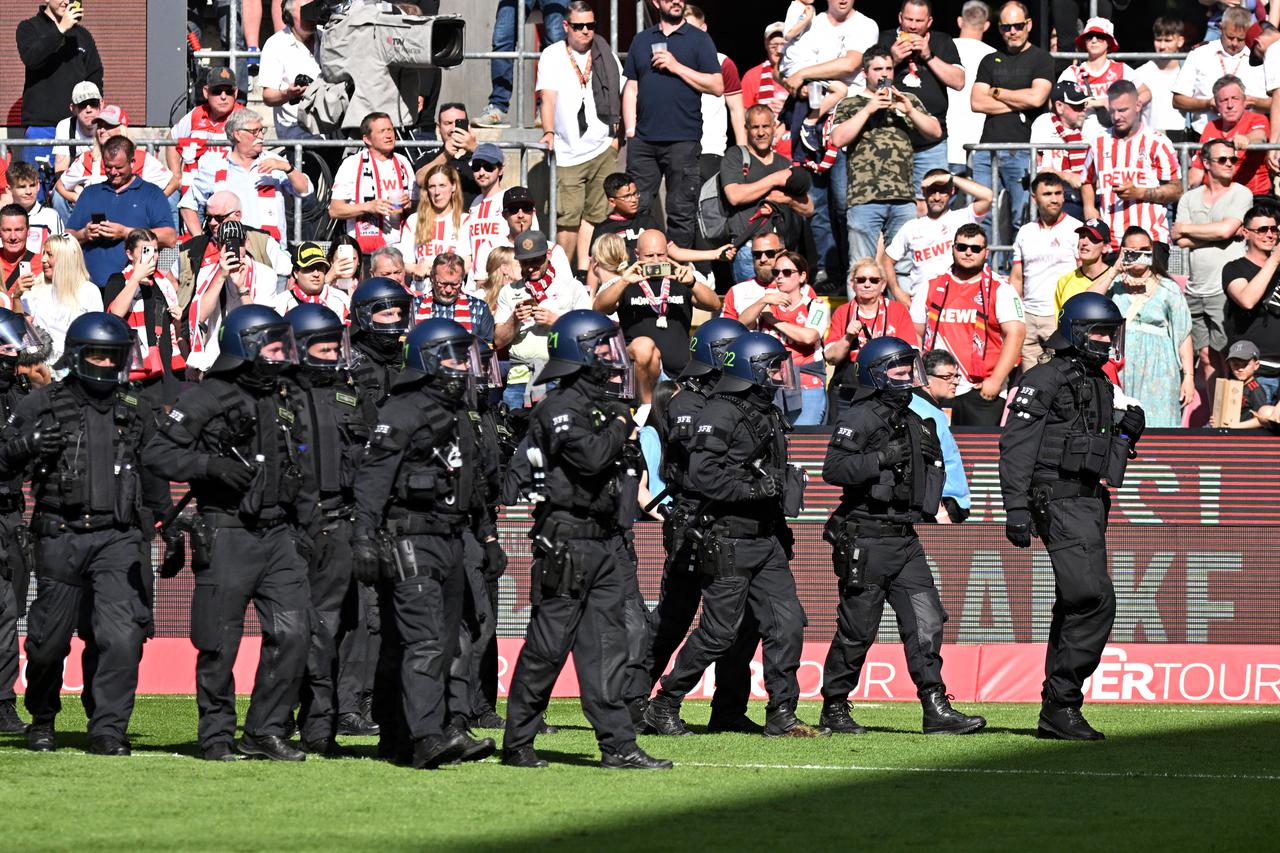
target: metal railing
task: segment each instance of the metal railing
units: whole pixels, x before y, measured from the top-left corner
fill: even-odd
[[[553,149],[549,149],[538,143],[501,140],[491,143],[504,150],[518,150],[520,183],[528,185],[530,151],[542,153],[548,169],[548,222],[544,226],[549,240],[554,241],[556,236],[557,168]],[[292,148],[292,164],[296,169],[303,170],[303,152],[310,149],[350,148],[353,152],[363,147],[362,143],[345,140],[266,140],[264,151],[278,152]],[[66,145],[81,148],[88,147],[84,140],[62,139],[0,139],[0,156],[8,157],[10,148],[43,148]],[[295,242],[302,240],[303,212],[303,199],[295,196],[293,200],[291,235]],[[169,137],[143,137],[134,139],[135,145],[150,152],[158,148],[175,147],[178,143]],[[435,141],[396,140],[396,151],[418,150],[437,146]]]
[[[536,61],[541,53],[526,50],[527,28],[525,4],[522,0],[515,0],[516,12],[516,49],[512,51],[472,51],[463,53],[463,60],[479,60],[510,59],[515,63],[512,79],[512,103],[516,127],[526,127],[525,112],[527,107],[524,89],[523,64]],[[234,72],[238,59],[260,56],[260,52],[242,51],[236,49],[237,35],[239,28],[239,3],[231,2],[229,9],[228,32],[229,49],[218,50],[202,49],[194,54],[198,59],[226,58]],[[626,55],[618,50],[618,22],[619,0],[609,0],[610,22],[609,43],[621,57]],[[644,0],[636,0],[636,33],[644,29]]]

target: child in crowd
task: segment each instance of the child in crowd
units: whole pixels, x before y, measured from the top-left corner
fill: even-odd
[[[848,86],[840,80],[810,81],[798,93],[790,128],[793,140],[798,135],[804,149],[820,157],[824,150],[821,121],[848,93]],[[815,15],[814,0],[791,0],[784,22],[784,48],[779,70],[783,80],[796,71],[818,63],[821,59],[813,50],[807,49],[801,38],[809,30]],[[793,155],[801,154],[793,149]]]
[[[1142,119],[1144,125],[1162,131],[1175,143],[1187,141],[1187,118],[1182,112],[1174,108],[1172,102],[1172,87],[1179,74],[1181,62],[1174,58],[1149,61],[1137,68],[1133,79],[1146,87],[1151,97],[1144,110]],[[1171,17],[1157,17],[1153,24],[1153,39],[1155,52],[1161,54],[1176,54],[1183,50],[1185,43],[1185,26],[1182,21]]]
[[[1233,429],[1265,429],[1273,433],[1280,433],[1280,415],[1269,399],[1266,391],[1254,378],[1260,364],[1260,351],[1252,341],[1240,340],[1231,345],[1227,354],[1227,364],[1233,378],[1244,383],[1240,421],[1227,427]],[[1211,417],[1210,426],[1216,426]]]
[[[38,201],[39,189],[39,173],[34,165],[23,161],[14,160],[7,168],[5,175],[13,202],[27,211],[29,223],[29,231],[27,249],[37,256],[41,255],[45,242],[49,236],[62,233],[64,229],[63,220],[53,208],[43,205]]]

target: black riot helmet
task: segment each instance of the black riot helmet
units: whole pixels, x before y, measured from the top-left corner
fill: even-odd
[[[356,331],[371,334],[399,337],[407,333],[412,328],[412,297],[405,287],[392,279],[384,277],[373,277],[361,282],[351,294],[351,315]],[[394,309],[399,309],[399,319],[392,319],[388,316],[379,317],[382,313]]]
[[[871,339],[860,349],[856,361],[859,385],[876,390],[906,390],[923,386],[925,373],[919,351],[906,342],[894,336],[884,336]]]
[[[705,376],[721,369],[720,359],[724,350],[731,342],[748,333],[748,329],[738,320],[725,317],[718,317],[702,323],[690,338],[690,359],[680,378],[692,378]]]
[[[477,343],[479,358],[479,371],[477,389],[482,392],[486,392],[502,388],[504,384],[497,353],[487,341],[477,338]]]
[[[351,359],[348,329],[337,314],[326,306],[315,303],[300,303],[285,314],[284,318],[292,328],[301,366],[327,370],[339,370],[351,367]],[[312,347],[327,344],[336,345],[322,347],[326,354],[312,353]]]
[[[799,387],[797,374],[791,355],[778,339],[760,332],[749,332],[728,344],[720,355],[722,376],[714,388],[715,392],[737,393],[761,388],[771,394],[777,390],[793,390]]]
[[[295,342],[291,326],[273,309],[262,305],[248,304],[233,309],[224,319],[218,333],[219,355],[207,372],[211,374],[250,365],[265,375],[275,375],[298,362]]]
[[[0,308],[0,362],[12,368],[20,362],[29,363],[31,358],[40,352],[42,345],[39,335],[26,316],[15,313],[6,308]]]
[[[138,346],[131,329],[121,318],[106,312],[91,312],[82,315],[72,322],[67,332],[63,355],[59,363],[88,388],[104,393],[128,382],[131,369],[142,364]]]
[[[426,376],[431,384],[453,398],[474,403],[474,391],[479,370],[479,352],[475,336],[456,321],[440,318],[428,318],[413,328],[406,338],[404,348],[405,355],[403,377],[410,380],[416,376]]]
[[[600,385],[607,394],[624,399],[630,399],[634,392],[634,376],[624,337],[616,324],[602,313],[587,309],[575,309],[564,314],[552,325],[548,335],[548,361],[535,380],[535,384],[543,384],[551,380],[580,375],[592,383]]]
[[[1057,329],[1046,344],[1054,350],[1073,349],[1082,360],[1095,366],[1100,366],[1112,358],[1120,361],[1123,357],[1123,332],[1125,321],[1119,309],[1111,299],[1102,294],[1085,291],[1068,299],[1061,310]]]

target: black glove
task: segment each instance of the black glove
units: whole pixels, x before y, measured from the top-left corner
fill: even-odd
[[[58,429],[50,430],[36,430],[29,434],[12,440],[6,448],[7,455],[14,459],[29,460],[37,456],[44,457],[56,456],[62,449],[65,443],[65,438]]]
[[[954,524],[958,524],[963,522],[970,516],[970,510],[962,507],[958,503],[953,497],[942,497],[941,503],[950,520]]]
[[[602,408],[611,418],[616,417],[623,419],[628,429],[628,434],[635,426],[630,407],[625,403],[620,400],[610,400],[604,404]]]
[[[1028,548],[1031,544],[1031,519],[1029,511],[1025,509],[1014,509],[1007,512],[1006,527],[1005,531],[1007,540],[1015,546],[1021,548]]]
[[[249,486],[254,476],[254,472],[238,461],[220,457],[211,457],[206,468],[209,476],[236,490],[243,490]]]
[[[1129,406],[1125,411],[1119,422],[1118,429],[1121,434],[1127,436],[1131,446],[1136,444],[1141,437],[1145,429],[1145,415],[1142,409],[1136,406]]]
[[[372,584],[380,578],[380,562],[377,547],[373,540],[365,536],[353,538],[351,547],[353,575],[358,582],[365,584]]]
[[[749,499],[771,498],[776,497],[781,493],[782,485],[779,479],[771,474],[765,474],[752,483]]]
[[[904,437],[898,437],[889,441],[887,445],[877,452],[877,461],[881,469],[890,468],[907,459],[910,453],[910,444],[908,439]]]
[[[508,558],[499,540],[495,540],[484,542],[483,576],[487,582],[493,582],[504,576],[508,563]]]

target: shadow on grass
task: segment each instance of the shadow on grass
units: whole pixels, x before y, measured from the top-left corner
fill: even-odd
[[[764,747],[758,760],[738,753],[721,761],[688,759],[689,769],[725,773],[722,784],[703,774],[694,789],[680,770],[678,739],[642,738],[642,744],[656,755],[675,758],[678,769],[668,774],[636,774],[628,778],[640,803],[658,786],[672,795],[640,812],[621,796],[617,816],[585,816],[577,823],[504,837],[493,835],[452,848],[467,851],[509,850],[514,843],[531,850],[554,845],[556,850],[656,850],[698,846],[721,850],[833,849],[836,845],[997,850],[1039,849],[1052,839],[1072,839],[1068,846],[1109,844],[1118,849],[1262,849],[1272,846],[1279,827],[1280,761],[1276,761],[1277,719],[1199,727],[1190,715],[1156,734],[1116,734],[1099,744],[1031,740],[1031,729],[993,729],[991,749],[978,753],[967,747],[983,737],[931,738],[927,757],[903,758],[876,735],[837,739],[832,746],[858,746],[855,759],[842,749],[772,765]],[[587,764],[580,757],[541,751],[550,762]],[[904,742],[914,756],[914,742]]]

